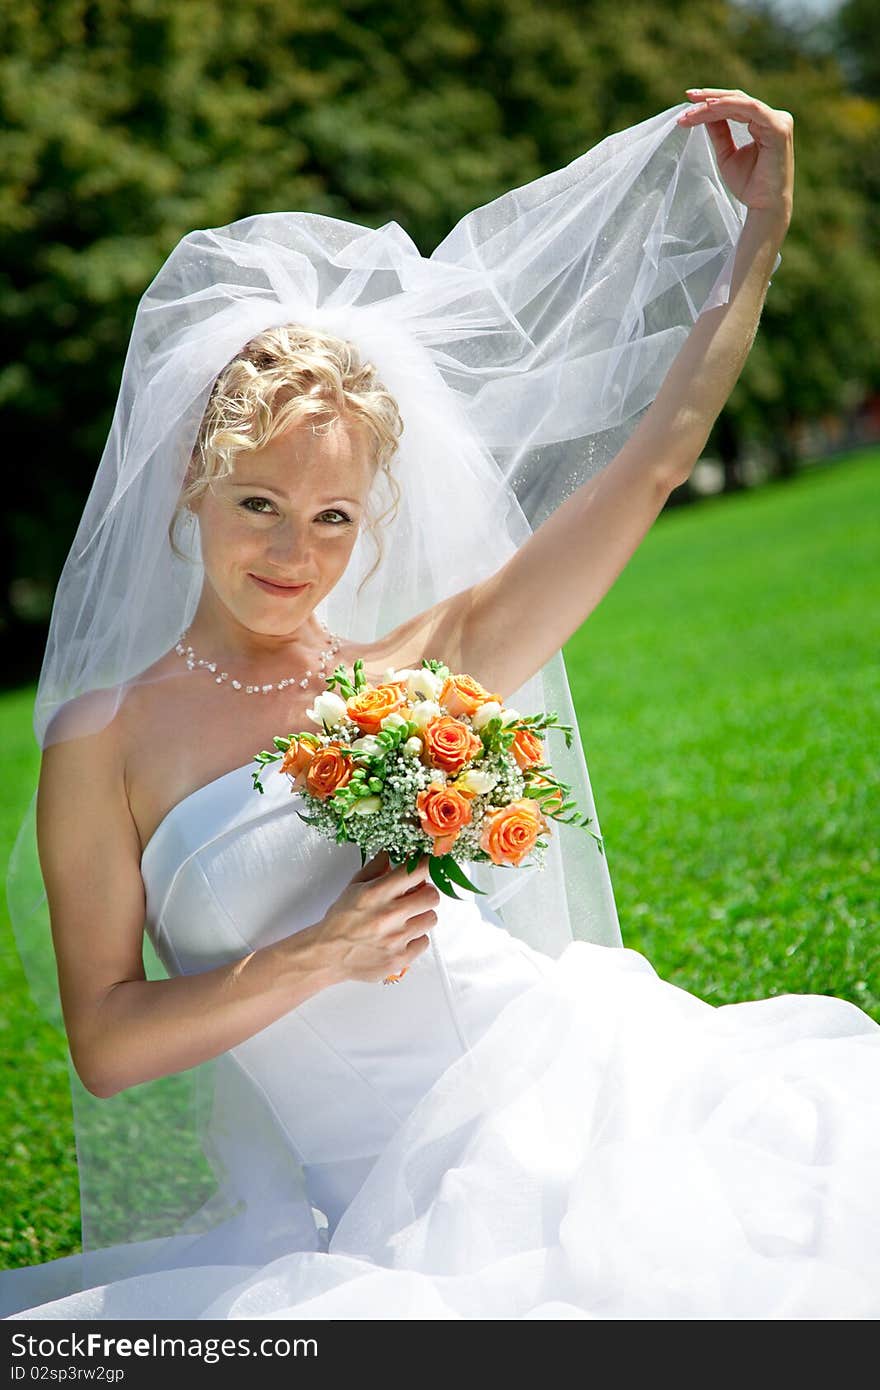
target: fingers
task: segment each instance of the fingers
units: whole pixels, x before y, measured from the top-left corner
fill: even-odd
[[[686,89],[686,95],[690,97],[722,96],[733,96],[744,97],[747,95],[740,89],[725,89],[710,87],[697,87]]]
[[[402,923],[408,924],[426,912],[432,913],[436,921],[436,914],[429,905],[439,903],[440,894],[437,888],[431,883],[425,883],[410,892],[403,894],[391,910]]]
[[[769,108],[761,108],[760,104],[731,97],[719,97],[698,101],[678,117],[678,123],[696,122],[703,121],[708,122],[732,119],[746,123],[756,122],[770,126],[772,113]]]
[[[387,870],[390,864],[390,857],[385,849],[371,859],[366,861],[352,876],[352,882],[363,882],[376,878]]]
[[[781,119],[789,115],[784,112],[778,112],[765,103],[737,89],[696,88],[687,90],[687,96],[695,103],[678,117],[679,124],[719,121],[729,119],[759,123],[774,129],[782,124]]]
[[[380,910],[396,900],[405,898],[424,887],[429,877],[429,856],[424,856],[412,873],[407,868],[405,862],[389,869],[390,861],[383,850],[384,867],[369,875],[365,873],[367,866],[360,870],[353,881],[367,882],[369,886],[362,890],[364,905],[373,910]]]
[[[430,946],[430,938],[426,933],[411,940],[407,945],[403,954],[407,965],[411,964],[413,960],[423,953]]]
[[[425,908],[424,912],[418,912],[407,920],[407,929],[414,927],[419,931],[424,931],[426,927],[433,927],[437,926],[437,912],[432,908]]]
[[[379,878],[390,870],[392,874],[407,873],[404,863],[391,870],[391,859],[387,850],[381,850],[371,859],[358,869],[352,877],[352,882],[364,882]],[[410,878],[423,877],[422,870],[427,868],[428,855],[425,855]]]

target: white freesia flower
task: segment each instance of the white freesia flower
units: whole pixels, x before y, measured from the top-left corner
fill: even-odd
[[[506,707],[504,711],[502,723],[504,728],[509,724],[517,721],[522,718],[521,712],[511,707]]]
[[[442,713],[441,707],[435,700],[419,700],[412,707],[411,721],[421,730],[433,719],[440,717]]]
[[[358,798],[353,804],[352,810],[358,814],[367,814],[374,813],[380,810],[382,805],[381,797],[377,795],[372,795],[366,797]]]
[[[477,731],[481,730],[492,718],[498,716],[502,711],[502,706],[496,701],[488,701],[477,708],[472,717],[472,727]]]
[[[466,791],[471,791],[478,795],[487,793],[495,786],[499,779],[498,774],[491,771],[470,768],[455,779],[455,786]]]
[[[352,742],[351,747],[353,750],[365,756],[374,756],[383,751],[383,746],[374,735],[369,734],[361,737]]]
[[[412,736],[406,740],[402,746],[404,753],[411,756],[417,756],[421,753],[423,746],[422,740],[416,736]]]
[[[437,701],[446,679],[434,673],[426,667],[418,670],[412,670],[408,672],[407,689],[410,701]]]
[[[336,727],[346,715],[346,702],[338,695],[330,690],[316,696],[312,706],[306,710],[306,716],[321,727],[325,721],[329,727]]]
[[[381,720],[380,727],[385,728],[399,727],[408,723],[407,719],[396,711],[386,716]]]

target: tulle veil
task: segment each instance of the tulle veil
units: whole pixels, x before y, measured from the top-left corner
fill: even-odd
[[[258,214],[183,237],[145,291],[136,311],[110,434],[56,593],[33,719],[38,744],[94,732],[112,718],[128,685],[175,643],[194,613],[202,579],[197,531],[183,537],[185,560],[169,548],[168,529],[199,423],[217,374],[256,332],[285,322],[309,323],[353,340],[399,403],[405,427],[394,466],[403,495],[377,573],[360,589],[375,554],[359,539],[346,574],[318,610],[332,630],[368,643],[413,614],[495,571],[568,495],[611,461],[653,399],[697,315],[726,301],[744,209],[722,183],[706,128],[677,126],[684,103],[610,136],[566,166],[467,213],[426,259],[396,221],[377,228],[295,210]],[[254,1266],[290,1249],[321,1249],[324,1235],[293,1155],[228,1055],[100,1100],[70,1071],[81,1193],[84,1254],[0,1276],[0,1312],[137,1272],[206,1263]],[[609,870],[615,851],[575,828],[556,828],[543,870],[471,867],[506,929],[554,957],[575,937],[611,947],[622,945]],[[47,905],[36,843],[35,790],[10,859],[7,888],[17,942],[34,996],[46,1017],[63,1032]],[[549,734],[547,755],[601,833],[562,653],[558,653],[508,700],[520,711],[552,710],[576,732],[571,746]],[[144,962],[150,979],[166,974],[147,931]],[[289,1198],[268,1208],[261,1199],[267,1173]],[[748,138],[746,127],[731,123],[737,144]]]

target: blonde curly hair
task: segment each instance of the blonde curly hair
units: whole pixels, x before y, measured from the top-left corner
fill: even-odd
[[[391,467],[404,426],[398,404],[379,378],[374,363],[363,361],[356,346],[347,340],[304,325],[288,324],[258,333],[222,370],[215,381],[190,458],[185,479],[169,529],[171,548],[181,558],[185,558],[176,543],[175,530],[183,511],[209,488],[214,480],[232,473],[237,453],[257,450],[293,424],[310,418],[315,433],[337,422],[365,427],[374,442],[374,468],[384,474],[392,501],[377,515],[373,515],[375,486],[370,488],[365,513],[366,526],[377,548],[376,560],[359,587],[363,587],[382,559],[381,524],[396,515],[401,493]]]

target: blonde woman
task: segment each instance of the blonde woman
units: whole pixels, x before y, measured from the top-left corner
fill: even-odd
[[[880,1312],[879,1252],[864,1235],[880,1208],[865,1175],[880,1156],[880,1027],[846,1000],[788,996],[717,1008],[659,979],[647,959],[622,944],[606,858],[593,839],[558,829],[546,870],[481,868],[483,895],[441,900],[424,859],[414,874],[322,839],[298,818],[289,782],[279,774],[255,795],[252,758],[278,732],[305,728],[328,673],[361,657],[374,685],[436,656],[519,708],[572,709],[559,649],[595,608],[696,460],[748,354],[793,209],[792,117],[742,92],[711,89],[601,144],[568,167],[468,215],[426,262],[395,223],[376,231],[306,214],[268,214],[184,237],[141,301],[111,436],[59,589],[36,710],[43,756],[35,823],[72,1073],[84,1215],[83,1254],[3,1276],[7,1314],[30,1318],[309,1317],[499,1318],[872,1316]],[[579,741],[552,754],[586,807],[595,811]],[[23,905],[17,923],[32,967],[42,961]]]

